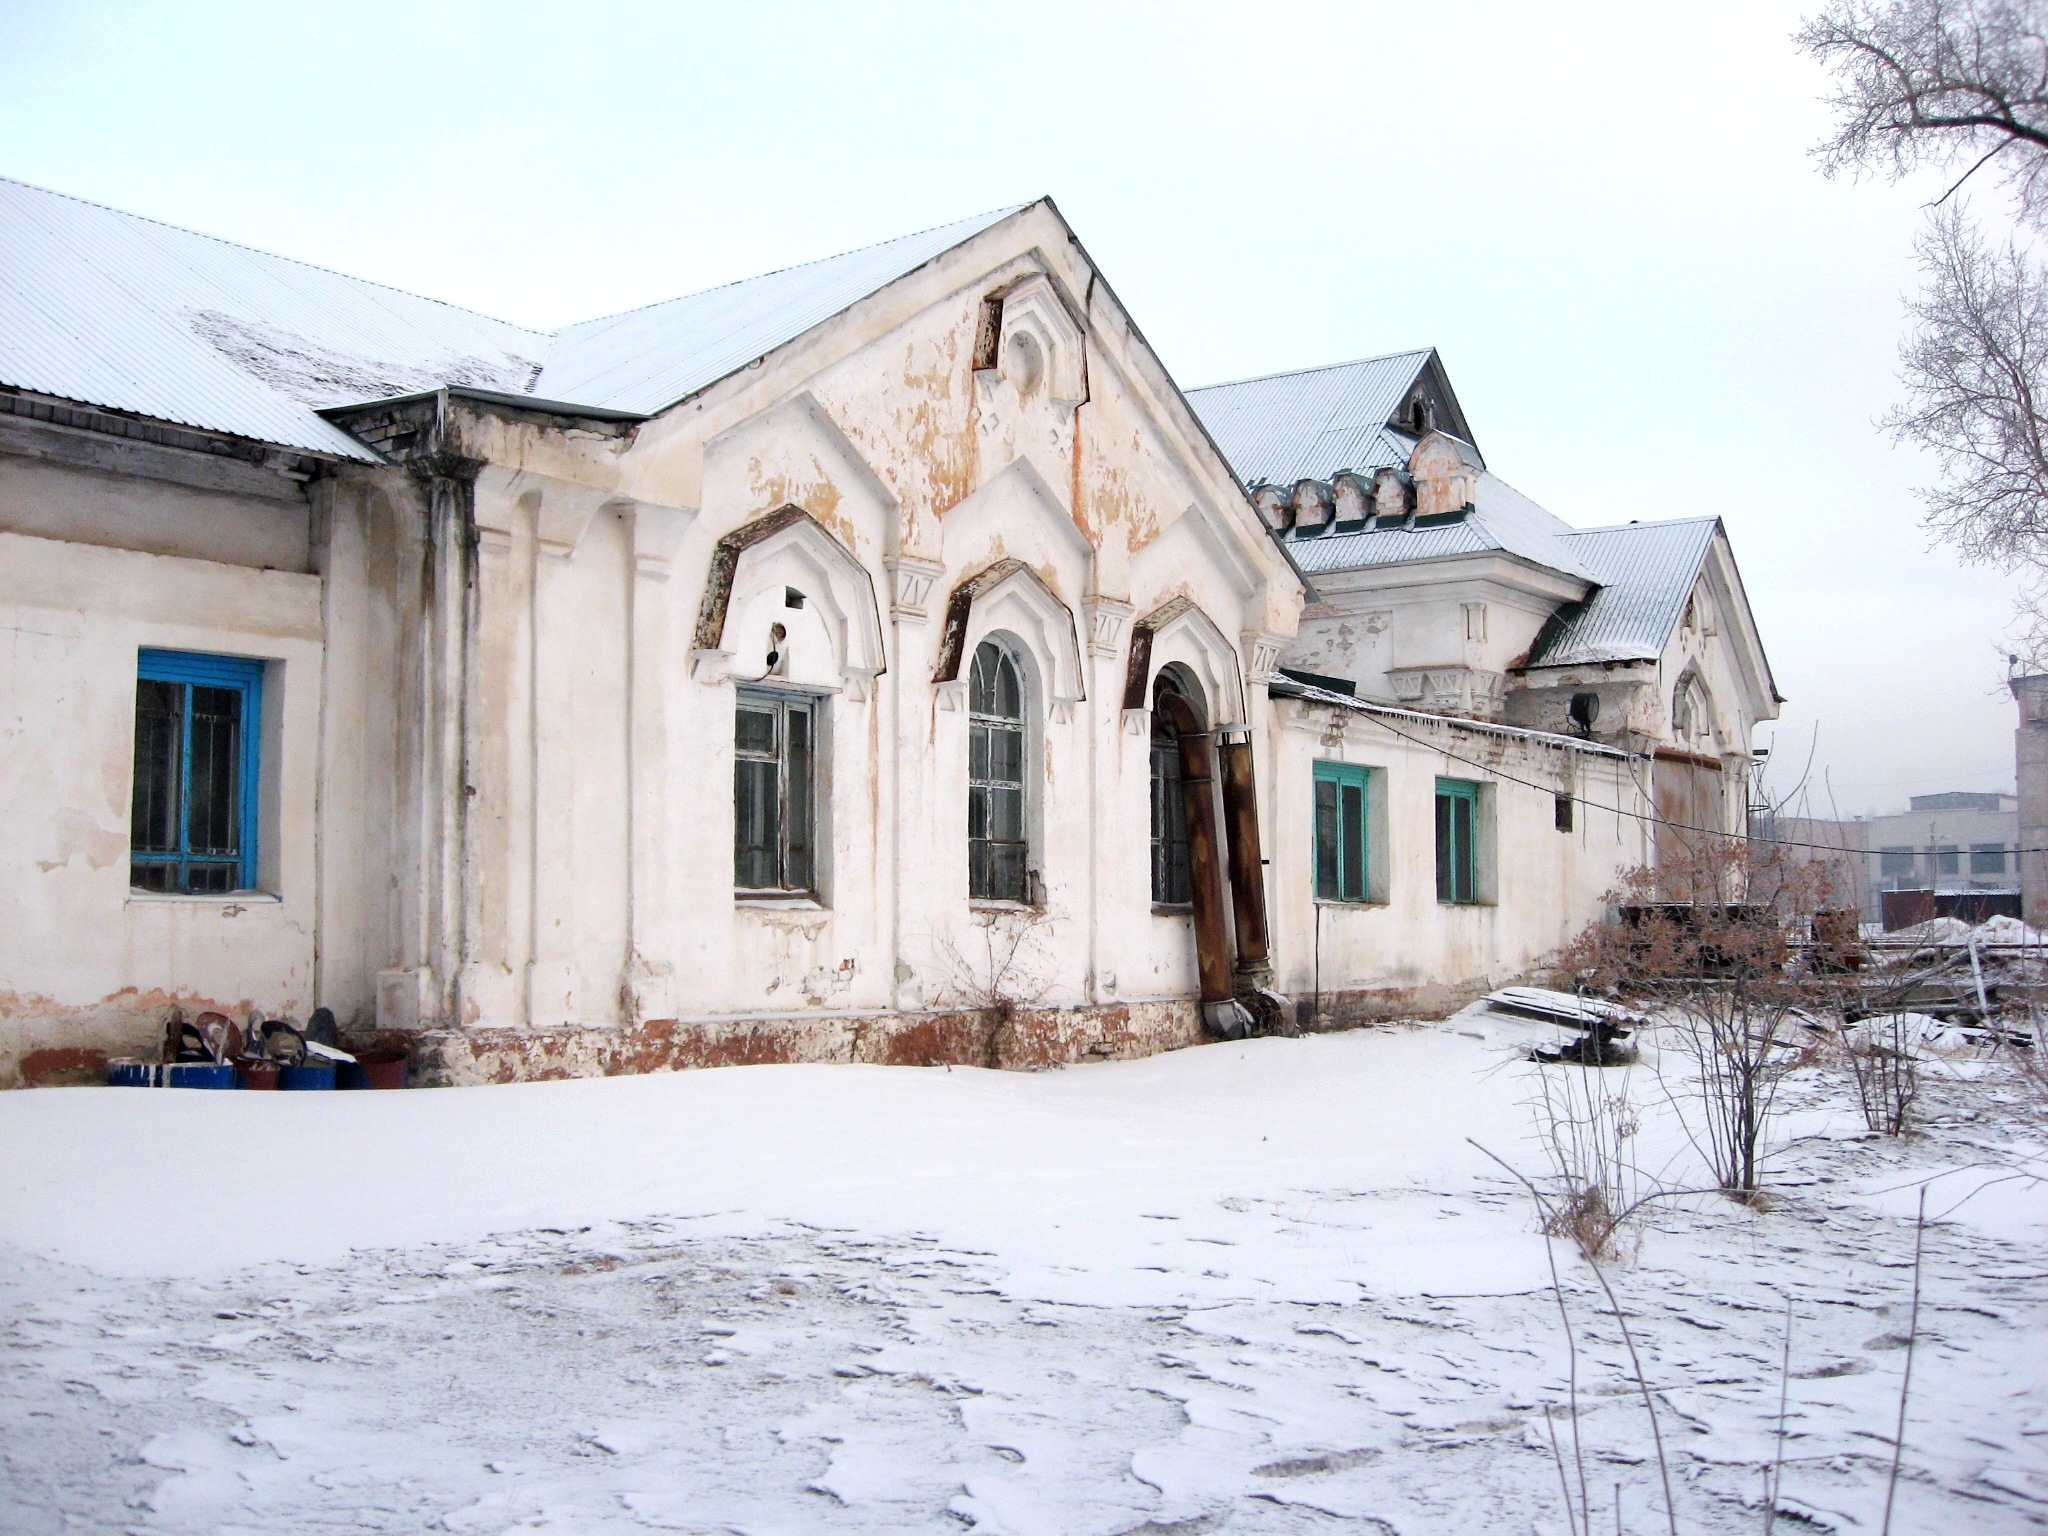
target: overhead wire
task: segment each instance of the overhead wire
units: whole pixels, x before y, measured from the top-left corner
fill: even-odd
[[[1961,853],[1961,848],[1863,849],[1792,839],[1755,837],[1747,831],[1739,832],[1678,822],[1653,812],[1646,813],[1575,797],[1578,805],[1677,831],[1737,840],[1762,842],[1777,846],[1813,849],[1830,853],[1909,852],[1914,854]],[[1501,779],[1554,796],[1559,793],[1556,787],[1525,779],[1476,758],[1465,756],[1449,747],[1402,731],[1377,711],[1328,704],[1367,719],[1398,738]],[[2048,847],[2024,848],[2006,849],[2011,854],[2048,853]],[[1649,754],[1624,752],[1623,757],[1631,763],[1649,759]],[[1324,703],[1320,700],[1302,700],[1309,703]],[[1559,750],[1572,750],[1561,743]]]

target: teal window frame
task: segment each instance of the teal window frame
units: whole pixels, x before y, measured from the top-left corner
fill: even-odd
[[[1470,905],[1479,903],[1479,784],[1475,782],[1438,777],[1435,782],[1435,818],[1437,899],[1442,904]]]
[[[1371,876],[1371,818],[1374,770],[1364,766],[1317,760],[1313,765],[1313,833],[1311,859],[1317,900],[1348,903],[1370,903],[1373,899]]]
[[[194,890],[194,874],[228,870],[238,891],[255,889],[258,873],[263,678],[266,664],[260,660],[148,648],[138,651],[137,681],[178,685],[177,728],[167,768],[171,802],[168,819],[172,836],[153,847],[137,846],[137,829],[146,822],[139,805],[131,809],[131,886],[164,894],[215,895],[224,893],[205,884]],[[229,691],[238,697],[233,763],[236,778],[231,787],[236,848],[204,850],[193,847],[194,688]],[[169,885],[144,885],[135,875],[145,870],[167,872]],[[139,787],[149,769],[140,760],[134,766]],[[138,696],[138,745],[143,710]]]

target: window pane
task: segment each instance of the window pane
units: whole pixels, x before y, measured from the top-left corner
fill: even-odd
[[[171,862],[147,862],[138,860],[131,863],[131,887],[147,891],[168,893],[176,889],[177,865]]]
[[[991,642],[984,642],[977,647],[972,662],[970,677],[970,712],[978,714],[997,714],[995,673],[1002,658],[1000,649]]]
[[[1338,787],[1334,781],[1318,779],[1315,784],[1316,889],[1318,896],[1332,900],[1341,899],[1340,888]]]
[[[1970,869],[1972,874],[2005,874],[2007,862],[2005,846],[1997,844],[1973,845],[1971,852]]]
[[[970,894],[977,899],[1023,901],[1026,897],[1025,868],[1025,850],[1021,843],[979,841],[970,843]]]
[[[188,793],[188,849],[193,856],[232,856],[239,851],[240,714],[243,695],[240,690],[195,686],[191,687],[190,758]]]
[[[1365,812],[1363,791],[1358,785],[1347,784],[1340,787],[1340,819],[1342,843],[1341,880],[1343,900],[1364,901],[1365,835]]]
[[[1181,785],[1178,744],[1169,736],[1162,740],[1156,734],[1151,749],[1152,898],[1156,903],[1185,904],[1192,898],[1188,870],[1187,831]]]
[[[1453,801],[1454,851],[1454,901],[1469,902],[1475,898],[1474,820],[1475,802],[1470,796],[1459,795]]]
[[[1023,780],[1023,732],[1014,729],[994,728],[988,730],[988,758],[985,776],[991,781],[1008,784],[1021,784]]]
[[[735,884],[746,889],[772,889],[778,882],[779,802],[777,765],[771,761],[741,759],[735,765]]]
[[[1937,872],[1941,874],[1955,874],[1960,872],[1960,851],[1952,845],[1936,845],[1935,850]]]
[[[145,679],[138,681],[134,773],[131,821],[131,846],[135,852],[175,853],[178,849],[177,805],[184,685]],[[151,890],[169,890],[170,876],[158,870],[147,879],[133,878],[133,883]]]
[[[233,891],[239,887],[239,863],[204,862],[189,865],[187,888],[191,893],[218,894]]]
[[[735,746],[742,754],[771,755],[776,752],[775,714],[772,709],[743,705],[736,710]]]
[[[1023,834],[1023,793],[1021,788],[992,786],[986,791],[987,797],[989,825],[987,835],[995,840],[1021,841]]]
[[[996,712],[1006,719],[1019,720],[1023,719],[1021,683],[1015,661],[1005,652],[1000,656],[996,680]]]
[[[786,767],[787,821],[787,852],[782,881],[790,889],[809,890],[814,887],[813,824],[813,716],[809,705],[791,703],[786,716],[788,751]]]
[[[1452,815],[1453,797],[1440,791],[1436,797],[1436,826],[1437,896],[1440,903],[1455,900],[1454,891],[1452,841]]]

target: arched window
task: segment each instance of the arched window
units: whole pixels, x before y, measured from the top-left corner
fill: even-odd
[[[1027,749],[1023,681],[1016,658],[998,642],[989,639],[978,646],[973,655],[969,683],[970,743],[968,827],[971,899],[1025,901],[1030,896],[1025,794]]]
[[[1158,706],[1162,694],[1171,693],[1193,700],[1187,686],[1169,669],[1163,669],[1156,679],[1153,694],[1151,737],[1151,886],[1154,904],[1180,906],[1192,903],[1187,824],[1183,802],[1178,737]]]

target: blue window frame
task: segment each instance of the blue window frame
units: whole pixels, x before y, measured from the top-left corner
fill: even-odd
[[[1363,902],[1370,901],[1369,848],[1369,816],[1372,769],[1337,762],[1318,761],[1313,764],[1315,828],[1314,864],[1316,897],[1329,901]]]
[[[131,886],[148,891],[183,894],[215,894],[253,887],[256,879],[263,663],[255,660],[143,648],[138,659],[135,729],[135,763],[131,818]]]
[[[1435,817],[1438,902],[1470,905],[1478,901],[1478,810],[1479,788],[1477,783],[1439,777],[1435,784]]]

